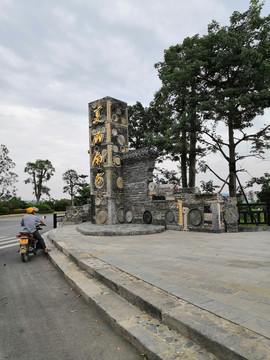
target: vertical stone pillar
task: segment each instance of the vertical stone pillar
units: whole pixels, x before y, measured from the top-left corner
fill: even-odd
[[[188,217],[187,219],[189,210],[187,207],[183,207],[184,221],[184,226],[183,230],[185,231],[189,231],[188,224]]]
[[[127,107],[126,103],[110,97],[107,97],[88,103],[89,117],[89,145],[90,167],[90,190],[95,199],[95,219],[97,224],[114,224],[122,222],[123,202],[123,183],[121,155],[128,151],[128,130]]]
[[[216,232],[220,232],[221,230],[220,212],[220,204],[218,203],[213,203],[211,204],[212,220],[212,225],[210,230]]]
[[[183,226],[183,213],[182,200],[178,200],[179,217],[178,225],[179,224],[181,226]]]

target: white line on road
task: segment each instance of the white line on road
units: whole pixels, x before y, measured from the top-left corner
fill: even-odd
[[[7,245],[1,246],[0,245],[0,250],[6,248],[12,247],[15,246],[19,246],[18,242],[16,245],[16,243],[14,244]]]
[[[16,239],[16,237],[12,236],[14,237],[4,237],[6,238],[3,237],[1,238],[0,243],[4,241],[9,240]]]
[[[5,244],[9,244],[10,242],[10,244],[16,242],[18,245],[19,243],[19,239],[14,239],[13,237],[13,240],[3,241],[0,242],[0,247]]]

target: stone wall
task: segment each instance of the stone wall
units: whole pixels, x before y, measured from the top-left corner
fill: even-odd
[[[134,151],[129,151],[121,156],[121,176],[123,185],[120,192],[116,184],[113,184],[113,190],[112,203],[115,207],[111,209],[115,218],[113,223],[136,223],[160,225],[166,225],[167,229],[171,229],[183,231],[226,232],[238,232],[238,214],[236,198],[224,197],[219,194],[207,195],[201,194],[197,188],[178,189],[171,185],[159,186],[153,182],[153,172],[157,153],[150,149],[142,149]],[[101,216],[102,212],[102,207],[109,207],[113,206],[107,203],[110,199],[97,193],[96,195],[91,196],[91,203],[80,207],[68,207],[63,223],[67,224],[88,221],[102,223],[97,216]]]
[[[156,153],[149,149],[142,149],[127,153],[122,157],[123,167],[123,182],[124,186],[123,190],[124,216],[125,222],[154,224],[159,225],[166,225],[167,229],[215,232],[233,232],[238,231],[238,215],[236,203],[236,199],[221,196],[220,194],[206,195],[201,194],[197,188],[191,189],[176,189],[172,185],[162,186],[158,186],[153,183],[153,171],[155,163]]]
[[[78,224],[86,221],[90,221],[91,219],[91,204],[85,204],[87,205],[79,206],[67,206],[65,216],[62,222],[64,225],[67,224]]]
[[[148,188],[153,179],[153,172],[157,155],[156,152],[150,149],[142,149],[134,151],[130,151],[122,156],[123,170],[123,182],[124,186],[123,191],[124,204],[125,220],[128,222],[142,223],[142,215],[145,210],[145,207],[149,202],[148,196],[149,190]]]

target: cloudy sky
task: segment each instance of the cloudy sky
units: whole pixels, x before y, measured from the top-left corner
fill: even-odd
[[[0,0],[0,144],[6,145],[9,150],[9,155],[16,164],[15,172],[19,175],[18,190],[17,194],[23,198],[29,200],[34,198],[31,185],[25,185],[24,181],[27,177],[23,170],[27,162],[39,159],[47,159],[51,161],[56,170],[54,177],[46,184],[51,190],[51,197],[57,199],[69,196],[62,192],[63,187],[62,174],[70,168],[81,174],[89,174],[88,143],[88,103],[108,95],[134,105],[138,100],[146,107],[153,98],[154,92],[159,89],[160,84],[154,64],[163,60],[164,49],[181,42],[185,37],[197,34],[204,35],[207,31],[207,25],[214,19],[223,25],[229,24],[229,18],[234,10],[245,11],[249,6],[249,0],[188,0],[38,0]],[[247,166],[252,176],[261,175],[270,168],[270,158],[269,154],[266,162],[250,160],[242,165]],[[215,159],[208,159],[222,173],[226,179],[227,166],[219,157]],[[270,13],[270,1],[266,0],[263,15]],[[201,178],[205,180],[213,179],[210,174]]]

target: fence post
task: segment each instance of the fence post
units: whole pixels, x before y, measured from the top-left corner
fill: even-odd
[[[269,227],[270,225],[270,199],[268,199],[266,200],[267,210],[267,223]]]
[[[57,215],[55,212],[53,215],[53,228],[57,228]]]

